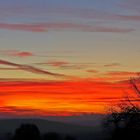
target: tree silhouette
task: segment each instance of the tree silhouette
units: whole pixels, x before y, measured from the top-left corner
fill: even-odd
[[[136,105],[135,102],[136,101],[140,101],[136,98],[139,98],[140,100],[140,90],[136,83],[134,79],[131,79],[130,82],[133,88],[134,89],[137,96],[135,99],[131,100],[128,96],[126,98],[125,96],[125,101],[117,106],[118,107],[113,107],[111,110],[111,114],[107,119],[106,124],[111,126],[111,128],[114,128],[112,134],[112,138],[113,140],[124,139],[131,139],[136,140],[140,139],[140,108],[137,103]]]
[[[70,135],[66,135],[65,140],[76,140],[76,138]]]
[[[32,124],[23,124],[18,128],[16,129],[15,134],[13,138],[13,140],[40,140],[41,139],[40,134],[40,132],[36,125]]]
[[[62,139],[60,135],[58,133],[54,132],[48,132],[50,133],[46,133],[44,136],[44,140],[61,140]]]

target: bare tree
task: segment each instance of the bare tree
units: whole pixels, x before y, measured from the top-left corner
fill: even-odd
[[[108,117],[106,123],[106,125],[111,127],[113,131],[112,132],[112,139],[122,139],[120,138],[127,139],[140,139],[140,134],[139,136],[140,128],[140,106],[135,103],[140,101],[140,88],[139,88],[137,83],[135,79],[133,78],[131,78],[130,81],[130,83],[135,92],[137,96],[132,99],[128,96],[126,96],[122,103],[121,103],[116,106],[112,107],[110,110],[111,114]]]

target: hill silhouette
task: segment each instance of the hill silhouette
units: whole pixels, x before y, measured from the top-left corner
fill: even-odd
[[[26,119],[22,118],[24,119],[0,119],[0,135],[4,135],[10,133],[12,133],[13,134],[17,128],[19,128],[21,124],[26,124],[30,123],[31,124],[35,124],[39,129],[41,133],[41,134],[51,132],[55,132],[60,134],[76,136],[76,137],[80,137],[80,140],[90,140],[94,138],[95,140],[99,140],[103,138],[105,136],[101,128],[99,128],[92,126],[83,126],[71,124],[65,123],[54,121],[49,121],[45,119]],[[103,135],[100,135],[101,134]]]

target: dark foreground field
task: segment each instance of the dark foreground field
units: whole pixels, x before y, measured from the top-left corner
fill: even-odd
[[[0,119],[0,140],[10,140],[12,139],[17,140],[20,138],[16,138],[13,136],[17,135],[24,135],[29,132],[24,132],[27,131],[34,131],[34,125],[38,130],[40,132],[38,132],[41,138],[41,139],[48,140],[71,140],[93,140],[99,140],[104,139],[106,138],[106,134],[105,129],[95,123],[96,125],[89,126],[71,123],[62,122],[58,121],[43,119],[19,119],[15,118],[17,119]],[[22,132],[23,130],[22,134],[16,134],[19,133],[19,128]],[[31,125],[33,125],[33,128],[31,128]],[[27,140],[27,138],[22,139],[24,140],[25,139]],[[33,133],[37,133],[35,132],[30,132]],[[22,140],[21,138],[19,139]],[[22,137],[24,136],[20,136]],[[28,135],[29,137],[29,134]]]

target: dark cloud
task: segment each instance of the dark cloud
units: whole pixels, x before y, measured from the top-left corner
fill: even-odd
[[[62,74],[54,73],[44,70],[38,68],[28,65],[18,64],[3,60],[0,60],[0,64],[2,65],[6,65],[15,67],[19,69],[20,70],[22,70],[30,72],[37,74],[41,74],[53,76],[60,77],[65,77],[66,79],[67,76]]]

